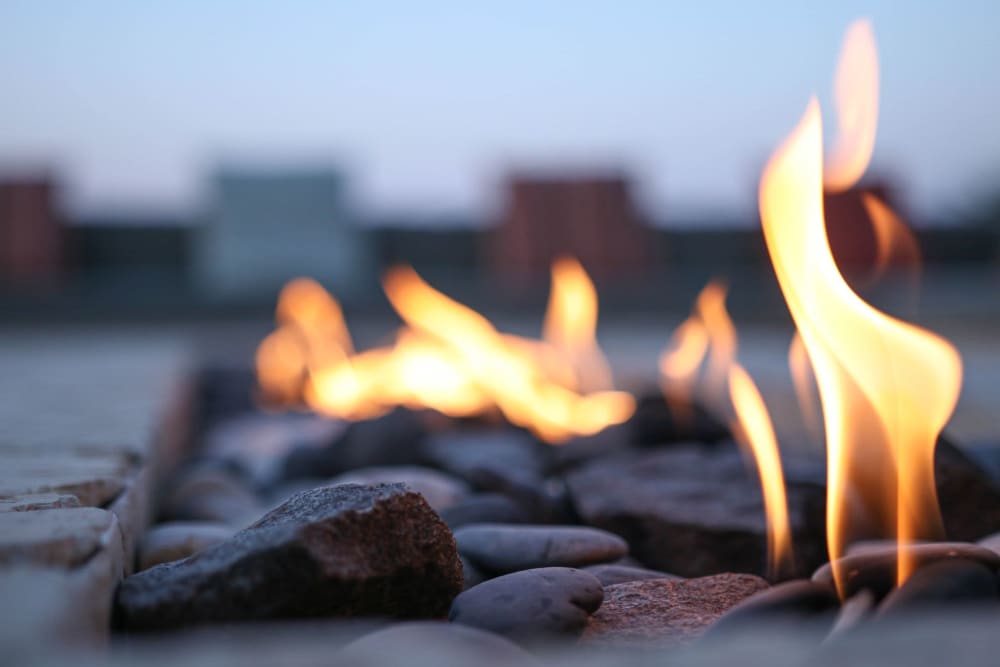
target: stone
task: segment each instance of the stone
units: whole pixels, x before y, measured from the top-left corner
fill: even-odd
[[[492,491],[504,488],[513,482],[533,484],[544,478],[546,447],[524,432],[511,429],[483,429],[477,430],[456,429],[429,435],[421,445],[421,455],[426,462],[460,477],[478,489]]]
[[[1000,555],[1000,533],[995,533],[979,540],[976,544],[992,551]]]
[[[45,509],[72,508],[82,506],[79,500],[75,495],[47,492],[45,493],[29,493],[10,497],[0,500],[0,512],[15,512]]]
[[[584,644],[618,647],[673,647],[691,643],[728,610],[752,595],[766,589],[769,585],[762,578],[748,574],[725,573],[706,577],[691,579],[664,579],[635,581],[609,586],[604,589],[604,603],[590,621],[581,639]]]
[[[943,521],[949,541],[975,541],[1000,530],[1000,486],[995,478],[985,469],[942,434],[935,449],[935,477]]]
[[[629,544],[631,553],[647,566],[689,578],[725,571],[759,573],[766,572],[766,520],[759,486],[736,447],[678,445],[672,448],[594,461],[568,473],[566,479],[573,505],[584,523],[621,535]],[[796,563],[788,574],[809,573],[825,560],[825,501],[823,488],[810,484],[788,484],[787,493]]]
[[[628,423],[633,443],[643,446],[653,446],[677,443],[714,443],[731,438],[729,429],[717,420],[701,405],[682,398],[674,399],[680,402],[688,418],[681,419],[668,403],[660,391],[652,391],[637,396],[635,412]]]
[[[576,567],[613,561],[626,555],[628,547],[624,540],[613,534],[599,529],[577,526],[540,526],[497,524],[470,524],[455,530],[455,539],[460,553],[483,571],[498,574],[553,566]]]
[[[595,575],[604,587],[632,581],[655,579],[680,579],[682,578],[668,573],[637,567],[610,563],[587,566],[582,569]]]
[[[242,478],[227,467],[213,464],[201,464],[179,472],[165,494],[161,506],[161,517],[168,520],[221,522],[242,526],[260,516],[264,510],[262,502]]]
[[[180,561],[164,563],[125,579],[116,594],[116,626],[125,631],[159,630],[203,623],[288,618],[366,616],[413,618],[442,616],[462,586],[461,566],[450,531],[420,495],[397,483],[371,486],[346,485],[324,487],[300,493],[230,539]]]
[[[522,642],[563,636],[577,637],[586,626],[588,617],[601,606],[603,591],[599,581],[592,575],[580,570],[558,567],[548,567],[517,572],[489,580],[465,591],[455,598],[448,617],[451,622],[483,629]]]
[[[11,499],[30,494],[53,493],[59,495],[76,497],[80,505],[96,507],[105,505],[114,499],[123,489],[126,481],[138,464],[138,459],[133,454],[82,448],[51,451],[44,449],[25,449],[0,446],[0,501]]]
[[[179,560],[229,539],[236,531],[227,524],[212,522],[169,522],[152,527],[140,540],[137,557],[140,571],[162,563]]]
[[[857,554],[843,557],[837,561],[838,565],[846,575],[843,584],[843,591],[846,597],[850,597],[862,590],[867,589],[871,591],[877,601],[883,598],[896,586],[897,566],[897,554],[895,545],[890,545],[881,551],[870,549]],[[920,568],[932,563],[947,559],[958,558],[975,561],[995,572],[1000,566],[1000,555],[988,549],[976,545],[961,543],[921,543],[906,547],[915,555],[915,567]],[[834,586],[834,576],[830,563],[826,563],[813,573],[812,580],[827,586]]]
[[[439,471],[418,466],[381,466],[356,469],[329,480],[326,485],[351,484],[367,485],[383,483],[402,483],[423,496],[429,505],[438,512],[462,500],[469,492],[468,486],[461,480]]]
[[[293,413],[277,414],[251,412],[221,421],[205,434],[201,454],[207,457],[236,461],[245,468],[256,483],[263,486],[273,483],[280,474],[280,463],[297,446],[318,449],[340,437],[347,429],[347,423],[313,414]]]
[[[460,555],[460,559],[462,567],[463,577],[463,591],[479,584],[488,579],[479,569],[466,558]]]
[[[467,496],[454,504],[442,509],[439,513],[441,517],[449,527],[453,530],[465,525],[475,523],[499,523],[512,524],[529,523],[531,519],[530,515],[517,503],[506,495],[497,493],[475,493]]]
[[[840,606],[840,600],[832,587],[807,580],[795,580],[782,583],[761,591],[745,599],[730,609],[709,628],[705,637],[713,637],[726,633],[758,631],[762,625],[778,620],[787,626],[793,623],[805,623],[828,630],[833,624]]]
[[[283,479],[310,478],[328,478],[358,468],[374,466],[413,465],[422,463],[419,452],[419,445],[428,433],[421,414],[407,409],[399,408],[373,419],[350,423],[342,434],[324,447],[301,446],[291,450],[281,466]]]
[[[61,509],[49,509],[26,512],[10,512],[0,514],[0,565],[26,564],[38,566],[58,566],[68,568],[80,566],[114,541],[120,539],[117,521],[113,513],[93,507],[81,507]]]
[[[891,591],[880,604],[878,614],[880,618],[898,614],[905,614],[924,609],[938,609],[946,605],[967,607],[971,605],[990,604],[994,611],[1000,607],[1000,596],[995,572],[981,563],[960,558],[951,558],[931,563],[917,570],[900,586]]]
[[[434,655],[433,661],[426,664],[445,665],[464,665],[483,664],[484,658],[493,664],[540,666],[540,662],[517,645],[491,632],[487,632],[461,624],[423,621],[402,623],[370,633],[349,644],[336,654],[332,664],[345,665],[368,665],[413,664],[413,655],[425,656]]]

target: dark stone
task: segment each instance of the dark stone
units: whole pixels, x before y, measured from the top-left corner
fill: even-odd
[[[727,633],[746,631],[753,632],[763,624],[777,619],[787,624],[804,621],[829,630],[835,619],[840,602],[834,588],[808,580],[795,580],[782,583],[751,596],[730,609],[710,627],[705,637],[711,637]]]
[[[546,463],[547,445],[543,445],[526,433],[511,429],[489,429],[485,430],[454,430],[430,435],[423,441],[420,450],[425,463],[437,467],[461,478],[477,489],[488,491],[500,490],[511,483],[535,485],[543,479]]]
[[[837,561],[843,569],[846,578],[843,583],[844,595],[848,598],[865,589],[870,590],[877,600],[881,600],[895,587],[897,574],[897,548],[893,545],[882,550],[871,549],[863,552],[843,557]],[[929,543],[912,545],[907,548],[915,554],[915,566],[920,568],[939,561],[956,558],[978,562],[992,571],[996,571],[1000,566],[1000,555],[988,549],[976,545],[960,543]],[[827,562],[812,575],[812,581],[828,586],[834,586],[833,570]]]
[[[353,469],[371,466],[420,464],[419,444],[428,433],[420,413],[401,408],[374,419],[350,423],[345,431],[329,445],[317,448],[313,446],[301,447],[292,450],[284,461],[282,476],[286,479],[331,477]]]
[[[755,575],[726,573],[697,579],[663,579],[634,581],[606,587],[604,604],[589,622],[581,643],[628,647],[659,647],[683,645],[694,640],[730,608],[752,595],[767,588],[767,582]]]
[[[466,558],[460,555],[460,559],[463,573],[463,590],[466,590],[483,582],[489,578],[480,571]]]
[[[958,605],[965,606],[981,604],[1000,606],[997,578],[993,570],[978,562],[959,558],[953,558],[928,564],[916,571],[900,586],[886,596],[879,608],[879,618],[929,608],[936,608],[946,605]]]
[[[453,476],[434,469],[411,465],[375,466],[356,469],[340,475],[327,481],[325,485],[353,484],[367,485],[387,483],[400,483],[422,495],[431,507],[438,512],[458,502],[469,494],[469,489],[463,481]]]
[[[434,656],[427,664],[444,665],[466,665],[483,664],[484,658],[491,664],[536,666],[540,664],[536,659],[515,644],[495,634],[464,625],[425,621],[402,623],[367,634],[343,648],[329,665],[414,665],[413,656]]]
[[[438,513],[449,527],[453,530],[465,525],[475,523],[503,523],[510,524],[527,523],[531,521],[530,515],[517,503],[505,495],[496,493],[472,494],[455,504],[445,508]]]
[[[990,473],[952,443],[946,436],[941,435],[935,453],[935,475],[944,526],[949,540],[958,541],[975,541],[1000,530],[1000,487]]]
[[[676,443],[712,443],[732,438],[729,429],[713,417],[710,413],[697,403],[689,403],[683,408],[689,417],[680,420],[660,392],[650,392],[637,397],[636,410],[628,423],[631,431],[632,442],[641,446],[653,446]]]
[[[566,478],[573,503],[583,522],[615,533],[627,539],[632,554],[647,566],[687,577],[696,577],[724,571],[762,573],[766,571],[766,523],[759,483],[751,474],[736,447],[708,447],[688,445],[595,461],[567,474]],[[825,560],[825,501],[823,489],[814,485],[789,483],[787,491],[796,562],[786,575],[810,572]]]
[[[462,587],[462,570],[451,533],[420,495],[398,484],[367,487],[348,485],[319,488],[298,494],[229,540],[180,561],[162,564],[123,580],[116,594],[116,627],[129,631],[159,630],[203,623],[288,618],[372,615],[403,618],[440,617]]]
[[[263,512],[264,508],[260,500],[241,475],[230,466],[222,462],[210,462],[204,461],[178,472],[167,486],[161,505],[161,518],[165,520],[182,521],[203,521],[245,525]]]
[[[521,571],[492,579],[461,593],[453,602],[449,616],[451,622],[480,628],[520,641],[540,639],[563,635],[578,636],[586,625],[588,616],[600,607],[603,597],[603,590],[599,581],[592,575],[580,570],[556,567]]]
[[[680,579],[682,578],[671,574],[639,567],[609,563],[589,566],[582,568],[598,578],[605,587],[631,581],[654,579]]]
[[[606,531],[580,526],[537,526],[494,524],[471,524],[458,529],[454,535],[460,553],[483,571],[498,574],[550,566],[577,567],[616,560],[627,554],[628,546],[620,537]]]

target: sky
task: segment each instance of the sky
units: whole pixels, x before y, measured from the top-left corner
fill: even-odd
[[[818,94],[830,119],[832,78],[843,31],[854,18],[869,17],[874,23],[882,69],[879,131],[872,171],[889,175],[903,188],[906,203],[921,216],[948,218],[1000,179],[1000,2],[960,0],[951,2],[647,1],[446,0],[341,2],[200,0],[148,1],[5,0],[0,5],[0,169],[53,168],[66,188],[66,204],[74,213],[91,214],[117,209],[187,213],[208,205],[213,171],[221,164],[252,164],[263,167],[340,165],[347,171],[356,205],[375,215],[456,213],[484,216],[497,209],[502,178],[512,170],[624,168],[635,180],[641,204],[651,217],[670,223],[693,217],[754,216],[758,175],[767,156],[799,119],[811,95]]]

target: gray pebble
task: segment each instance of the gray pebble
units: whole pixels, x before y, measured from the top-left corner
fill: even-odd
[[[628,548],[626,542],[616,535],[599,529],[579,526],[534,526],[499,524],[471,524],[458,529],[454,534],[459,551],[482,570],[494,573],[506,573],[535,568],[556,566],[577,567],[614,561],[626,555]]]

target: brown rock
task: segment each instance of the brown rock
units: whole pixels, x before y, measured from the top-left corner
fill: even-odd
[[[767,582],[755,575],[726,573],[694,579],[661,579],[634,581],[605,587],[603,604],[591,619],[581,639],[582,643],[612,646],[671,647],[688,644],[698,637],[729,609],[751,595],[768,587]]]
[[[158,630],[202,623],[285,618],[371,616],[407,618],[441,618],[462,588],[462,569],[451,532],[420,495],[397,483],[372,486],[345,485],[319,488],[300,493],[226,541],[183,560],[158,565],[124,580],[116,595],[116,625],[129,631]]]

